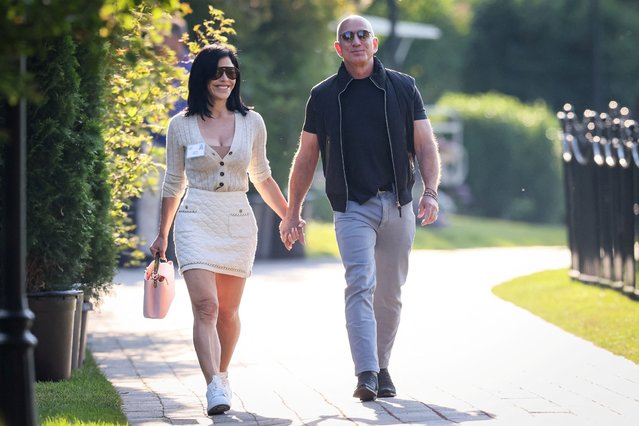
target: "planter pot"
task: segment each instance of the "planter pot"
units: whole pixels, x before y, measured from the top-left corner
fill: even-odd
[[[84,302],[82,306],[80,342],[78,354],[78,366],[80,369],[83,365],[85,355],[86,347],[87,335],[88,317],[88,313],[93,310],[93,305],[89,302]]]
[[[28,300],[29,308],[35,315],[32,331],[38,341],[34,354],[36,380],[41,381],[49,380],[55,381],[68,379],[71,375],[74,322],[77,300],[83,292],[76,290],[67,291],[52,291],[28,294]]]
[[[76,300],[73,329],[72,344],[72,355],[71,366],[72,370],[79,368],[79,351],[81,335],[82,312],[84,299],[82,290],[77,290],[80,292]]]

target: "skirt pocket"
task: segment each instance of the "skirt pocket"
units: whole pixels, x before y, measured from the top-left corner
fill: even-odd
[[[257,227],[255,217],[250,209],[242,208],[230,213],[228,217],[228,231],[230,236],[237,237],[250,237],[257,233]]]

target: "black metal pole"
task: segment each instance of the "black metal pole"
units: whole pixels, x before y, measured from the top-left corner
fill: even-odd
[[[25,268],[26,262],[26,102],[23,97],[17,106],[8,106],[6,112],[6,122],[11,138],[5,146],[4,167],[4,195],[5,205],[2,210],[2,227],[4,231],[2,246],[3,265],[1,278],[0,317],[0,426],[9,425],[21,425],[32,426],[36,425],[36,415],[34,405],[34,371],[33,350],[37,340],[30,331],[34,315],[28,308],[25,294],[26,272]],[[20,74],[26,73],[26,58],[20,57]]]

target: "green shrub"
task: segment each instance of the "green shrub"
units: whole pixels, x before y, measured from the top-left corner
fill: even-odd
[[[102,49],[76,49],[77,44],[69,35],[45,40],[46,48],[42,54],[30,61],[29,69],[37,79],[43,102],[30,104],[27,114],[27,288],[31,291],[58,289],[65,290],[80,282],[88,299],[95,299],[113,277],[115,264],[115,249],[112,223],[110,219],[110,192],[107,183],[104,144],[101,134],[100,119],[104,111],[102,103],[104,86],[99,80],[104,79],[98,71]]]
[[[36,77],[44,100],[39,104],[30,104],[27,114],[27,287],[29,291],[56,289],[68,289],[79,277],[89,253],[90,230],[86,219],[92,208],[87,180],[90,165],[85,161],[84,154],[86,148],[78,137],[75,127],[77,122],[80,104],[78,65],[75,55],[75,45],[69,36],[44,41],[47,45],[46,54],[36,58],[30,62],[29,69]]]
[[[459,205],[461,213],[490,217],[548,223],[560,222],[563,212],[563,203],[560,165],[559,146],[555,139],[558,127],[554,116],[544,103],[523,104],[515,98],[495,93],[473,95],[451,93],[444,95],[436,105],[456,109],[463,119],[464,143],[468,153],[469,167],[467,182],[472,194],[472,200],[468,205]]]
[[[82,65],[79,69],[81,104],[79,119],[82,124],[78,133],[87,149],[85,161],[91,162],[91,172],[87,177],[93,205],[92,214],[87,218],[91,233],[89,245],[89,257],[83,268],[80,280],[85,299],[99,300],[101,295],[110,287],[115,271],[117,252],[114,240],[114,223],[111,213],[111,187],[108,174],[102,123],[104,119],[105,106],[104,97],[106,86],[106,48],[104,39],[95,34],[87,35],[83,43],[78,45],[76,56]]]

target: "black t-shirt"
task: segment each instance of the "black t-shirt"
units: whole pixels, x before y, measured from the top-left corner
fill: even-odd
[[[393,169],[384,106],[384,93],[369,78],[352,80],[341,97],[342,125],[342,141],[349,199],[362,204],[376,194],[379,189],[389,189],[394,181]]]

